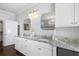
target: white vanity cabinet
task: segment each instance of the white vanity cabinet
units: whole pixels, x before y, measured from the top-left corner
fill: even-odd
[[[58,27],[67,27],[74,26],[73,21],[74,23],[74,3],[56,3],[55,6],[55,15],[56,17],[55,22],[55,26]]]
[[[24,55],[31,56],[52,56],[52,45],[51,45],[47,43],[40,42],[32,40],[21,38],[17,37],[19,38],[16,38],[15,43],[15,49],[24,54]]]
[[[28,44],[27,39],[17,37],[15,41],[15,49],[22,53],[22,54],[26,55],[30,54],[28,52],[28,48],[30,50],[28,45],[26,44]]]

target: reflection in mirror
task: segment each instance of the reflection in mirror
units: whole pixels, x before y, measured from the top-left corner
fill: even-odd
[[[46,13],[41,16],[41,29],[44,30],[54,30],[55,28],[55,18],[54,14],[53,14],[50,12]]]
[[[24,30],[30,30],[31,22],[31,20],[29,18],[24,20],[24,25],[23,23]]]

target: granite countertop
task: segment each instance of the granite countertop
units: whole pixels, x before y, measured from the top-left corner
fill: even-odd
[[[50,43],[55,46],[60,47],[71,50],[79,52],[79,39],[75,39],[64,37],[60,37],[56,36],[54,40],[53,38],[53,41]]]
[[[32,40],[45,43],[51,44],[49,43],[53,40],[50,40],[42,38],[36,38],[38,37],[35,38],[31,37],[33,38],[29,37],[21,37],[19,38],[29,39],[27,40]],[[17,35],[17,37],[18,37],[18,36]]]
[[[62,37],[55,36],[54,39],[50,40],[38,38],[34,38],[26,37],[19,37],[22,38],[32,40],[40,42],[47,43],[53,46],[60,47],[71,50],[79,52],[79,41],[76,40],[79,40],[79,39],[74,39]]]

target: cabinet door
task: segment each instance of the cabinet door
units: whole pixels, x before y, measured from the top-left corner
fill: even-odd
[[[32,43],[31,45],[30,40],[26,39],[25,38],[25,43],[23,43],[23,54],[29,56],[33,55],[32,54],[32,45],[31,47]]]
[[[22,51],[22,43],[20,42],[22,42],[21,39],[22,38],[16,38],[15,43],[15,49],[19,51]]]
[[[24,51],[25,53],[25,44],[28,43],[24,41],[26,40],[22,38],[17,37],[19,38],[16,38],[15,43],[15,49],[24,54],[25,56]]]
[[[16,38],[15,43],[15,49],[24,54],[25,55],[31,55],[31,50],[30,45],[31,45],[27,39],[21,38]]]
[[[79,26],[79,3],[75,3],[75,26]]]
[[[57,3],[55,6],[55,10],[56,20],[56,24],[55,22],[56,27],[66,27],[73,26],[74,16],[74,4],[72,3]]]
[[[24,54],[25,56],[27,53],[26,54],[27,50],[27,43],[26,39],[23,39],[23,37],[20,41],[20,48],[21,46],[20,52]]]

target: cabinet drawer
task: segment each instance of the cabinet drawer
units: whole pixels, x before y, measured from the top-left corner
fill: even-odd
[[[32,48],[32,55],[39,56],[51,56],[52,54],[52,48],[47,49],[49,48],[40,47],[35,45],[33,45]]]
[[[36,41],[32,40],[28,40],[28,41],[31,45],[35,45],[41,47],[47,48],[51,48],[52,46],[50,44],[41,42]]]

